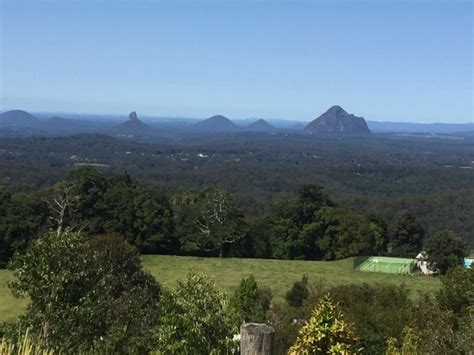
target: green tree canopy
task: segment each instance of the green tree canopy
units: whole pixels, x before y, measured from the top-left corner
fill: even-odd
[[[159,286],[151,275],[143,271],[138,252],[120,237],[115,235],[100,236],[87,241],[83,235],[66,229],[63,233],[51,232],[35,240],[28,248],[24,254],[17,255],[12,262],[15,279],[9,286],[17,296],[27,296],[30,300],[27,310],[20,318],[18,329],[30,328],[35,336],[39,336],[43,344],[48,348],[69,352],[107,351],[117,353],[146,351],[152,342],[158,314]]]
[[[291,307],[295,307],[297,308],[302,306],[304,301],[309,297],[308,280],[307,276],[303,275],[302,280],[294,282],[290,290],[286,293],[285,298],[287,302]]]
[[[427,240],[424,246],[424,250],[423,251],[426,256],[427,261],[431,269],[437,271],[443,275],[451,268],[458,266],[462,266],[464,262],[464,258],[468,253],[467,245],[451,231],[445,230],[437,233]]]
[[[269,309],[272,297],[270,289],[259,288],[253,276],[242,279],[238,287],[230,298],[229,303],[229,309],[234,319],[234,324],[238,326],[244,322],[253,322],[262,323],[266,322],[266,314]]]
[[[390,225],[388,230],[389,236],[389,251],[391,255],[399,257],[413,258],[421,251],[425,234],[425,231],[414,215],[408,211],[404,211],[398,215]]]
[[[231,196],[227,190],[220,188],[210,188],[205,190],[186,193],[175,197],[171,200],[176,211],[176,222],[179,238],[184,250],[191,253],[195,253],[199,255],[216,255],[223,257],[229,246],[244,238],[248,231],[248,228],[241,210],[237,208]]]
[[[225,310],[225,295],[217,290],[213,281],[205,276],[190,273],[185,280],[178,280],[177,287],[173,290],[163,290],[159,308],[160,319],[157,332],[158,338],[156,350],[161,354],[220,354],[227,349],[232,337],[232,329]]]

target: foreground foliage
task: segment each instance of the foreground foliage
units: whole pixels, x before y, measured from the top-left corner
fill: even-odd
[[[19,335],[16,341],[12,341],[3,337],[0,341],[0,355],[52,355],[56,353],[51,350],[44,349],[44,347],[38,339],[34,338],[27,331],[23,334]]]
[[[361,352],[355,346],[357,339],[352,329],[352,326],[345,322],[342,314],[336,310],[336,306],[327,295],[323,299],[312,312],[310,317],[299,331],[295,344],[289,350],[289,354],[293,355],[306,354],[348,354]]]
[[[206,276],[189,273],[186,279],[178,281],[177,287],[173,290],[163,290],[159,308],[160,317],[157,332],[157,344],[155,349],[158,354],[222,354],[233,348],[232,335],[232,326],[229,321],[226,311],[226,296],[217,290],[213,281]]]
[[[31,333],[49,349],[61,349],[65,351],[88,351],[92,349],[103,349],[111,352],[140,351],[147,350],[152,343],[158,313],[159,287],[152,276],[142,270],[140,258],[136,250],[116,235],[101,236],[87,240],[82,234],[66,230],[61,233],[51,232],[34,241],[25,253],[15,257],[11,266],[17,279],[9,285],[18,297],[28,296],[30,302],[25,313],[20,317],[18,325],[13,325],[12,330],[31,328]]]
[[[267,315],[272,299],[272,291],[268,288],[259,287],[253,275],[249,277],[242,279],[238,287],[230,298],[229,301],[229,312],[232,318],[233,324],[238,326],[243,323],[253,322],[260,323],[265,323],[267,320]]]

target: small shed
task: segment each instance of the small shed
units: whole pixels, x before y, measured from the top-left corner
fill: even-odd
[[[417,262],[416,263],[417,266],[421,273],[427,275],[431,275],[437,273],[431,269],[430,268],[425,256],[421,251],[416,257]]]

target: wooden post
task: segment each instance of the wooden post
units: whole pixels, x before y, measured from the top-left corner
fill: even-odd
[[[240,355],[273,355],[274,351],[274,329],[266,324],[252,323],[241,324],[240,331]]]

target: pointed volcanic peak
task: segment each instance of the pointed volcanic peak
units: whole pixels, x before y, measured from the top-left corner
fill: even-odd
[[[274,132],[276,129],[265,120],[264,119],[260,119],[256,121],[247,126],[247,130],[251,131],[260,132]]]
[[[144,134],[149,134],[151,129],[153,130],[150,126],[146,124],[139,120],[137,115],[135,111],[133,111],[128,115],[128,120],[117,126],[111,130],[115,133],[136,135],[137,134],[143,135]]]
[[[237,130],[238,128],[231,120],[224,116],[220,115],[216,115],[209,118],[199,122],[194,125],[194,128],[200,131],[209,132],[229,132]]]
[[[37,127],[42,123],[38,118],[27,112],[22,110],[11,110],[0,114],[0,126],[19,127]]]
[[[370,131],[364,118],[355,116],[355,115],[347,113],[342,107],[336,105],[330,108],[320,116],[308,124],[305,128],[306,132],[315,134],[336,135],[362,135],[369,134]]]

